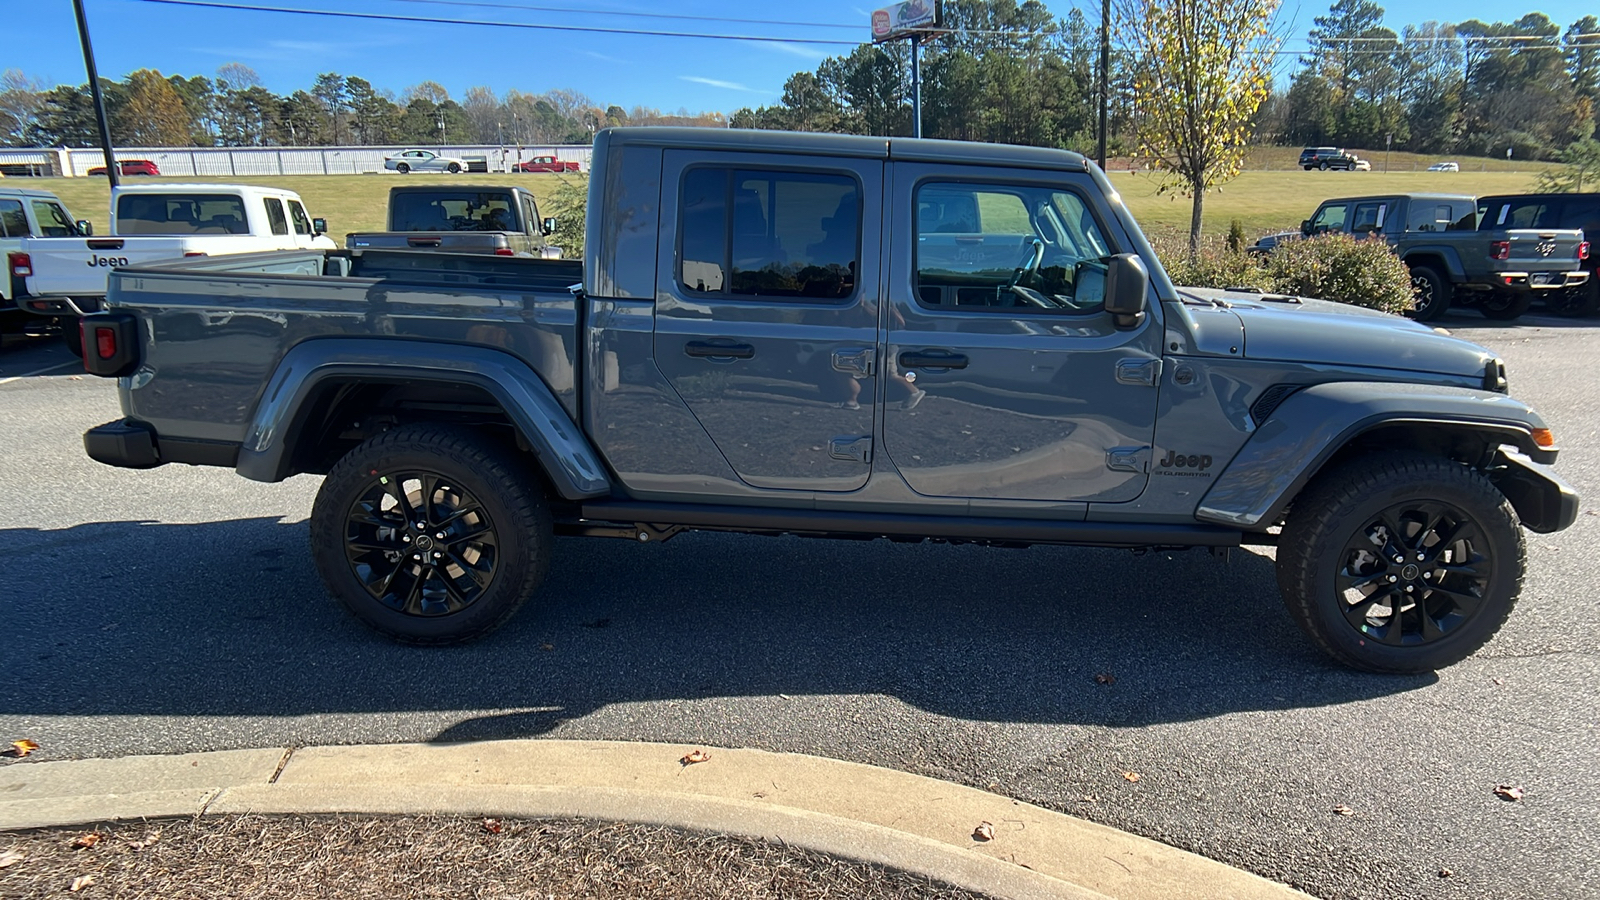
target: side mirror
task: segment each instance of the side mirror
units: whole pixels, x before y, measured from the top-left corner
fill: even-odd
[[[556,229],[557,221],[555,217],[545,217],[542,222],[543,235],[552,235]]]
[[[1309,236],[1311,233],[1311,219],[1303,220],[1300,226],[1300,230],[1303,236]]]
[[[327,233],[328,229],[326,218],[318,217],[312,219],[313,234],[320,235]]]
[[[75,222],[75,226],[80,236],[88,237],[93,235],[93,227],[91,221],[84,219],[80,219]]]
[[[1113,315],[1118,327],[1130,328],[1139,324],[1145,313],[1149,283],[1149,273],[1144,263],[1136,254],[1124,253],[1112,256],[1109,260],[1106,277],[1105,310]]]

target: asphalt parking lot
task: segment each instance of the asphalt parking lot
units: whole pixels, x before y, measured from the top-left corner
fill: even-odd
[[[324,596],[309,560],[306,523],[317,478],[263,486],[217,469],[114,470],[83,456],[80,433],[118,415],[113,383],[75,374],[54,344],[10,339],[0,351],[0,547],[0,741],[31,737],[47,759],[283,745],[535,737],[649,740],[794,751],[882,765],[986,788],[1164,841],[1330,898],[1592,898],[1600,858],[1600,661],[1595,597],[1600,593],[1600,518],[1586,511],[1571,531],[1529,538],[1530,567],[1521,605],[1499,636],[1473,659],[1428,677],[1372,677],[1332,667],[1300,635],[1279,602],[1269,553],[1149,553],[1053,548],[1018,550],[687,534],[660,545],[564,538],[543,596],[503,630],[467,648],[401,649],[369,634]],[[1442,323],[1507,359],[1513,393],[1545,414],[1565,450],[1556,469],[1600,510],[1600,325],[1532,317],[1501,327],[1467,313]],[[1518,802],[1496,797],[1500,784],[1524,788]]]

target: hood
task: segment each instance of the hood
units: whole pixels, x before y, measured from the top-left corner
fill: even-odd
[[[1224,307],[1239,319],[1244,333],[1243,358],[1393,369],[1480,378],[1495,354],[1485,348],[1399,316],[1345,304],[1307,298],[1188,287],[1178,289],[1186,301]]]

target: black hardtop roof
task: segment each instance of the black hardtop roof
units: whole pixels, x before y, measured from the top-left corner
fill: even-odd
[[[708,150],[762,152],[896,160],[968,163],[1087,172],[1087,158],[1073,151],[1027,146],[913,138],[757,130],[680,127],[622,127],[603,130],[595,139],[616,146],[646,146]]]
[[[1574,198],[1589,199],[1600,198],[1600,192],[1528,192],[1492,195],[1487,195],[1481,198],[1480,201],[1497,201],[1531,199],[1536,200],[1544,200]]]
[[[1330,198],[1321,202],[1319,206],[1334,203],[1351,203],[1371,201],[1380,201],[1400,199],[1418,200],[1463,201],[1476,204],[1477,198],[1472,195],[1439,193],[1417,192],[1413,193],[1399,192],[1390,194],[1350,197]]]

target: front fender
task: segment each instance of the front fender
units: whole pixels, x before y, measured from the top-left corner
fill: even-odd
[[[326,338],[304,341],[287,352],[270,378],[256,409],[240,451],[236,469],[242,477],[273,483],[287,478],[308,398],[315,397],[318,387],[331,379],[378,382],[431,382],[469,385],[480,388],[496,399],[528,441],[558,495],[573,500],[603,496],[610,491],[610,478],[593,448],[538,374],[522,360],[492,348],[387,338]]]
[[[1387,427],[1415,427],[1446,440],[1479,439],[1487,447],[1509,444],[1541,464],[1554,461],[1555,453],[1534,443],[1533,431],[1547,426],[1529,406],[1502,394],[1464,388],[1373,382],[1332,382],[1303,388],[1281,403],[1228,464],[1200,502],[1195,515],[1203,521],[1250,529],[1273,523],[1308,481],[1342,448],[1359,436]]]

